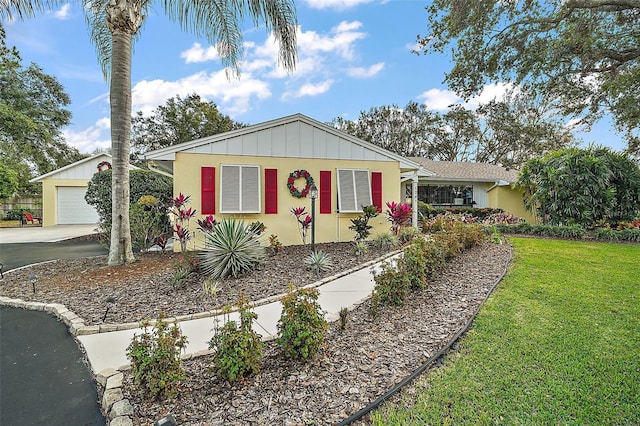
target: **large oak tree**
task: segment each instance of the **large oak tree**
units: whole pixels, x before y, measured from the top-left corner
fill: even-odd
[[[612,114],[616,128],[624,133],[629,145],[629,150],[638,154],[640,129],[640,0],[571,0],[561,1],[539,0],[435,0],[427,7],[428,23],[426,34],[418,37],[421,52],[427,53],[451,51],[454,66],[446,76],[446,83],[459,94],[467,98],[479,93],[486,83],[510,81],[546,97],[548,102],[553,102],[564,115],[578,119],[589,125],[608,113]]]
[[[129,168],[131,119],[131,78],[132,46],[138,36],[144,20],[151,10],[163,9],[166,15],[184,29],[207,39],[211,44],[216,46],[222,62],[236,72],[243,49],[243,34],[241,26],[245,19],[251,19],[256,26],[262,25],[273,34],[279,46],[279,61],[288,71],[294,68],[297,55],[296,37],[297,17],[293,0],[254,0],[208,1],[172,0],[159,1],[145,0],[81,0],[86,15],[92,39],[96,46],[99,61],[110,83],[112,175],[112,229],[108,264],[115,265],[134,261],[131,242],[129,214]],[[66,0],[10,0],[0,5],[0,17],[12,19],[34,16],[36,12],[59,6],[67,2]]]

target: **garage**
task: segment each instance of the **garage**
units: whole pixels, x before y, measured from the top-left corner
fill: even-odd
[[[96,209],[85,202],[84,196],[88,187],[66,187],[62,186],[57,188],[57,224],[94,224],[98,222],[99,218]]]

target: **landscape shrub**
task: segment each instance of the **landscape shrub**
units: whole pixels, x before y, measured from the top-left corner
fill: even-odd
[[[278,332],[277,343],[282,348],[286,358],[299,359],[308,359],[318,352],[324,339],[324,333],[327,328],[327,323],[321,308],[317,301],[319,294],[318,288],[296,288],[291,285],[289,293],[281,299],[283,307],[282,313],[277,325]]]
[[[226,218],[215,225],[214,232],[205,233],[205,246],[201,254],[201,268],[203,272],[217,280],[221,280],[229,276],[237,277],[241,274],[253,271],[265,262],[266,254],[259,237],[245,225],[243,221],[232,218]]]
[[[177,396],[179,382],[185,378],[185,374],[179,352],[186,346],[187,338],[183,336],[177,324],[169,325],[162,316],[154,323],[152,330],[148,331],[150,321],[142,322],[143,331],[141,335],[134,334],[132,341],[128,347],[126,354],[131,363],[131,369],[134,382],[144,398],[152,399],[161,398],[173,398]]]
[[[392,223],[391,231],[397,236],[401,228],[406,227],[410,224],[411,219],[412,215],[412,207],[408,204],[400,202],[401,203],[391,202],[387,202],[386,205],[388,209],[384,212],[387,216],[387,220]]]
[[[426,273],[427,269],[426,249],[428,244],[424,237],[419,237],[412,240],[403,250],[403,255],[402,260],[407,275],[409,279],[409,287],[414,290],[421,290],[427,287]]]
[[[27,207],[16,207],[6,212],[5,215],[4,219],[6,220],[17,221],[22,221],[23,217],[23,215],[25,212],[33,214],[34,212],[33,210]]]
[[[164,237],[170,234],[170,224],[166,209],[161,207],[159,201],[156,197],[149,195],[145,195],[139,199],[136,203],[131,205],[130,214],[130,227],[132,243],[132,247],[141,251],[145,251],[156,245],[158,237]]]
[[[173,183],[171,178],[148,170],[130,170],[130,204],[137,202],[143,196],[150,195],[159,200],[159,205],[168,207],[173,193]],[[100,220],[111,223],[112,197],[112,188],[111,184],[112,174],[112,170],[106,170],[94,174],[89,183],[85,197],[85,201],[90,205],[94,207],[98,213]]]
[[[453,231],[457,234],[463,249],[468,249],[475,246],[480,244],[484,238],[484,233],[483,228],[479,225],[471,225],[460,223],[455,223],[454,226]]]
[[[232,382],[251,374],[256,374],[260,368],[260,359],[262,358],[264,345],[260,337],[252,328],[252,322],[258,318],[257,314],[251,311],[247,299],[241,299],[237,305],[240,318],[240,324],[232,320],[228,320],[229,311],[225,314],[226,321],[221,328],[216,328],[213,338],[209,342],[209,349],[216,349],[213,358],[213,369],[219,378]]]
[[[424,254],[425,265],[424,265],[426,277],[431,277],[445,266],[446,262],[444,255],[444,250],[441,243],[437,242],[431,238],[425,240],[425,244],[423,248]]]
[[[462,245],[459,238],[458,234],[454,232],[450,231],[439,231],[431,235],[435,242],[441,245],[442,250],[445,260],[448,260],[458,255],[462,249]]]
[[[402,258],[398,258],[395,266],[389,262],[384,262],[380,264],[380,272],[374,274],[375,287],[374,292],[379,298],[381,304],[398,306],[404,304],[410,284],[409,278],[406,272]]]

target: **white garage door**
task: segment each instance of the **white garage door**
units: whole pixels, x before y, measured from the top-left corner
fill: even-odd
[[[95,209],[87,203],[84,198],[87,188],[85,187],[57,187],[57,212],[58,224],[92,224],[98,222],[98,215]]]

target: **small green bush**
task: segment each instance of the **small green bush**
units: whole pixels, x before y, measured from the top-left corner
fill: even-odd
[[[278,333],[277,342],[284,352],[285,357],[295,359],[308,359],[318,352],[324,339],[324,332],[327,328],[327,324],[320,306],[317,301],[319,294],[317,288],[296,288],[291,286],[288,294],[282,298],[283,311],[277,325]]]
[[[426,251],[427,242],[424,238],[419,237],[412,240],[403,250],[403,256],[402,260],[409,279],[409,287],[414,290],[421,290],[427,287],[426,273],[427,267]]]
[[[452,259],[460,253],[462,246],[457,233],[449,231],[440,231],[435,233],[432,237],[437,243],[441,245],[443,254],[446,261],[447,260]]]
[[[171,227],[166,209],[159,205],[159,201],[155,196],[147,195],[140,198],[136,203],[131,205],[130,212],[130,228],[133,247],[141,251],[146,251],[156,244],[157,238],[164,235],[169,235],[171,232]]]
[[[304,258],[304,262],[306,266],[306,268],[312,271],[317,275],[332,270],[333,266],[332,262],[331,257],[321,250],[317,250],[319,251],[312,252]]]
[[[32,209],[25,207],[18,207],[10,210],[5,213],[5,215],[4,219],[13,221],[17,220],[18,221],[22,221],[23,217],[23,213],[27,212],[32,214],[34,213]]]
[[[425,273],[427,277],[431,277],[445,266],[446,262],[444,255],[444,250],[442,244],[437,242],[432,239],[428,239],[423,249],[424,253],[425,269]]]
[[[356,256],[361,256],[367,253],[369,249],[369,248],[368,244],[364,241],[357,241],[357,240],[352,242],[352,253]]]
[[[387,305],[403,305],[406,298],[408,289],[410,285],[410,281],[405,269],[402,258],[398,258],[395,268],[390,262],[384,262],[380,264],[381,272],[377,273],[374,272],[375,292],[379,297],[380,303]]]
[[[215,349],[213,360],[213,368],[219,378],[232,382],[251,374],[256,374],[260,368],[260,361],[262,357],[264,344],[259,336],[252,328],[252,322],[257,319],[257,314],[249,310],[249,305],[247,299],[242,299],[237,304],[240,321],[240,326],[234,321],[227,321],[220,329],[216,328],[215,334],[209,343],[209,349]]]
[[[134,382],[144,398],[154,399],[159,398],[176,398],[178,390],[178,382],[184,379],[185,375],[180,356],[180,351],[186,346],[187,338],[183,336],[179,328],[175,323],[170,326],[161,316],[155,323],[151,332],[148,331],[149,321],[142,322],[143,332],[140,336],[134,334],[133,339],[127,349],[127,358],[131,361],[131,365]]]
[[[249,226],[245,226],[244,222],[233,218],[229,219],[225,219],[215,225],[214,232],[205,233],[205,246],[201,254],[202,261],[201,265],[202,271],[218,281],[230,276],[237,277],[241,274],[253,271],[265,262],[266,256],[265,251],[256,232],[251,230]]]
[[[468,249],[477,245],[481,244],[484,238],[484,231],[480,225],[470,224],[465,224],[458,222],[454,224],[453,230],[458,236],[463,249]]]

